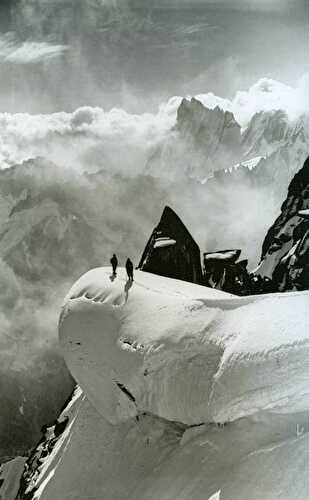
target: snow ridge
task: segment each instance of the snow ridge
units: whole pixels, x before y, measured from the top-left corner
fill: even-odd
[[[97,268],[81,277],[66,296],[59,324],[60,344],[67,364],[84,393],[79,389],[58,420],[62,432],[47,455],[42,455],[54,438],[56,428],[47,428],[42,442],[33,456],[38,460],[20,492],[19,500],[86,500],[153,500],[201,500],[213,498],[223,500],[272,499],[303,500],[308,498],[307,466],[309,455],[308,421],[309,403],[307,384],[309,373],[308,292],[238,297],[194,284],[136,271],[133,284],[128,290],[124,269],[119,269],[116,279],[107,268]]]

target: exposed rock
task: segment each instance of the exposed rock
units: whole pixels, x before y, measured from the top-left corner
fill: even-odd
[[[201,284],[202,282],[202,274],[200,258],[200,249],[180,219],[171,208],[165,207],[159,223],[154,230],[147,244],[138,267],[142,270],[156,274],[168,277]]]
[[[31,500],[36,498],[37,487],[36,483],[41,474],[44,475],[44,471],[46,464],[57,446],[59,446],[67,438],[68,430],[74,408],[79,404],[82,397],[82,392],[77,385],[61,411],[59,416],[55,422],[49,425],[44,425],[41,430],[42,434],[41,439],[37,445],[32,451],[25,464],[20,482],[20,485],[17,500]]]
[[[248,260],[238,260],[242,250],[236,249],[203,253],[203,272],[200,261],[200,249],[180,219],[171,208],[165,207],[159,223],[154,230],[146,246],[139,264],[138,269],[155,274],[199,284],[208,287],[242,296],[262,293],[266,293],[275,291],[272,280],[266,276],[262,277],[251,274],[247,271]]]
[[[303,167],[294,177],[289,187],[287,197],[281,208],[281,213],[273,225],[268,232],[263,245],[261,262],[256,272],[257,275],[266,276],[272,279],[276,289],[281,291],[290,290],[303,290],[309,288],[309,261],[308,263],[309,252],[309,157]]]
[[[177,124],[176,129],[181,132],[182,136],[190,138],[197,147],[202,147],[208,155],[206,157],[211,158],[218,154],[217,162],[225,164],[226,160],[238,157],[240,152],[241,136],[240,126],[236,121],[233,114],[218,107],[211,109],[206,108],[201,102],[193,97],[190,101],[183,99],[177,113]]]
[[[247,270],[248,261],[246,260],[238,261],[242,250],[225,250],[216,252],[204,253],[204,278],[206,286],[218,289],[238,295],[246,295],[251,287],[249,272]]]
[[[249,124],[242,136],[242,144],[244,152],[246,156],[258,155],[262,152],[266,155],[275,151],[289,136],[291,126],[287,115],[284,111],[276,110],[278,111],[264,112],[262,111],[255,114],[249,123]]]
[[[209,109],[193,97],[191,100],[183,99],[177,111],[177,121],[175,127],[162,144],[155,148],[146,165],[146,172],[154,176],[167,178],[176,181],[180,178],[189,178],[200,180],[210,177],[214,171],[226,168],[238,162],[241,158],[241,130],[232,113],[219,108]]]
[[[238,261],[242,250],[227,250],[204,253],[204,268],[202,273],[200,261],[200,249],[182,222],[172,209],[165,207],[160,222],[153,232],[147,244],[138,267],[142,271],[199,284],[238,295],[246,295],[254,293],[259,293],[260,289],[264,289],[265,281],[251,276],[247,270],[248,260]]]

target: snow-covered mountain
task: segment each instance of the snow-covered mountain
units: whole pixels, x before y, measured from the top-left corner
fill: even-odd
[[[214,171],[226,168],[235,163],[241,156],[241,142],[240,127],[231,112],[222,110],[218,105],[214,109],[206,108],[198,99],[192,98],[191,100],[183,99],[177,110],[176,124],[164,142],[156,146],[150,156],[146,165],[146,171],[152,175],[167,177],[173,179],[181,177],[191,177],[197,179],[202,179]]]
[[[302,167],[304,162],[308,155],[309,147],[309,115],[303,115],[294,120],[290,119],[287,114],[281,111],[260,112],[253,117],[242,136],[242,145],[244,157],[249,159],[257,156],[261,156],[265,159],[264,166],[273,180],[274,189],[282,196],[285,191],[291,179]]]
[[[132,175],[150,175],[174,181],[191,178],[200,181],[205,181],[217,170],[231,169],[236,165],[247,162],[251,165],[257,157],[265,157],[276,185],[285,185],[302,165],[308,150],[308,115],[299,113],[294,115],[285,111],[283,100],[276,102],[275,98],[255,114],[255,108],[251,109],[250,104],[254,96],[262,94],[263,99],[274,92],[264,81],[263,89],[255,89],[251,98],[238,96],[239,105],[211,95],[188,98],[175,97],[160,106],[156,113],[131,114],[122,109],[105,110],[101,108],[81,107],[70,113],[59,113],[39,115],[0,113],[0,168],[6,168],[37,157],[43,157],[63,167],[81,171],[97,171],[103,169],[113,174]],[[245,120],[240,112],[247,99],[249,109]]]
[[[226,170],[232,171],[240,165],[251,169],[259,167],[262,159],[264,168],[274,181],[272,186],[282,195],[292,177],[301,167],[307,156],[309,148],[309,117],[305,114],[293,119],[283,110],[261,111],[253,115],[246,125],[241,129],[232,112],[218,107],[208,108],[195,98],[190,99],[183,99],[177,110],[177,118],[175,126],[164,142],[155,147],[146,165],[146,171],[152,175],[176,179],[180,177],[190,177],[204,182],[217,171]]]
[[[134,282],[127,282],[124,271],[120,269],[117,278],[111,277],[109,268],[100,268],[89,272],[76,283],[66,297],[60,320],[59,328],[61,348],[69,368],[80,385],[55,423],[43,429],[43,438],[29,459],[22,475],[19,463],[13,462],[3,469],[0,493],[7,491],[6,500],[15,500],[16,484],[12,484],[12,476],[15,470],[17,485],[20,479],[18,500],[99,500],[103,497],[107,500],[150,500],[160,498],[168,500],[245,500],[249,498],[271,500],[280,496],[287,500],[308,499],[308,420],[309,404],[307,392],[308,366],[308,292],[302,292],[241,298],[196,285],[136,271]]]
[[[283,111],[277,110],[279,111],[260,112],[254,115],[245,129],[242,136],[242,145],[245,156],[256,156],[262,153],[267,156],[275,151],[282,145],[289,135],[290,129],[290,121],[286,113]]]
[[[240,127],[231,112],[223,110],[217,106],[213,109],[209,109],[193,97],[191,100],[183,99],[177,111],[177,121],[174,129],[163,145],[156,147],[146,166],[146,171],[157,176],[169,176],[173,178],[177,176],[189,176],[195,178],[202,178],[209,172],[227,167],[237,161],[240,157],[241,145]]]

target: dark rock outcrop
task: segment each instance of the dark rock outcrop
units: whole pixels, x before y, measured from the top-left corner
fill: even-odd
[[[239,260],[242,250],[236,249],[203,253],[203,271],[201,266],[200,249],[180,219],[171,208],[165,207],[159,223],[153,231],[141,258],[138,269],[155,274],[194,283],[241,296],[273,292],[277,291],[273,279],[257,274],[249,273],[247,269],[248,260]],[[306,212],[302,217],[308,217]]]
[[[248,261],[244,260],[238,261],[242,250],[225,250],[216,252],[204,253],[204,285],[238,295],[246,295],[250,290],[251,284],[249,274],[247,270]]]
[[[195,283],[202,284],[202,274],[200,258],[200,249],[180,219],[171,208],[165,207],[159,223],[154,230],[147,244],[138,267],[141,270],[168,277],[178,279]]]
[[[261,262],[255,274],[261,276],[266,276],[272,279],[275,287],[278,291],[295,290],[303,290],[309,288],[309,190],[309,157],[303,167],[294,177],[289,187],[287,197],[282,206],[281,213],[268,232],[263,245]]]
[[[246,295],[253,292],[257,285],[261,285],[261,281],[256,279],[253,281],[247,270],[248,260],[238,261],[242,250],[227,250],[208,253],[204,253],[204,269],[201,268],[200,249],[180,219],[171,208],[165,207],[159,223],[154,230],[147,244],[138,267],[141,270],[159,275],[182,280],[221,290],[238,295]]]
[[[75,404],[77,404],[82,393],[78,386],[76,386],[60,412],[60,414],[56,421],[48,425],[44,425],[41,430],[41,438],[37,445],[32,450],[25,464],[23,472],[20,481],[19,491],[16,500],[33,500],[36,496],[38,491],[36,482],[41,470],[46,464],[60,441],[65,438],[69,425],[72,419],[71,411]]]

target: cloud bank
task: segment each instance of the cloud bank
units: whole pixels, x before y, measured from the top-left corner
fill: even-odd
[[[102,167],[106,163],[114,170],[125,168],[127,173],[136,173],[139,164],[143,164],[150,149],[156,146],[170,134],[173,134],[173,127],[176,122],[177,113],[182,97],[176,96],[160,106],[156,113],[131,114],[122,109],[115,108],[109,111],[96,107],[83,107],[70,114],[64,112],[42,115],[0,113],[0,168],[6,168],[38,156],[43,156],[64,166],[71,164],[83,167],[89,165],[88,152],[92,152],[91,161]],[[232,111],[240,125],[245,128],[254,114],[261,111],[284,110],[292,121],[309,110],[308,96],[309,74],[306,74],[292,87],[270,79],[263,78],[246,91],[238,91],[233,100],[224,99],[209,93],[196,96],[205,106],[212,109],[218,106],[225,110]],[[130,163],[130,152],[133,159]]]
[[[238,91],[233,100],[222,99],[217,97],[212,94],[203,94],[196,96],[205,106],[210,107],[217,105],[223,109],[228,110],[234,113],[236,119],[242,127],[245,127],[256,113],[263,111],[282,110],[286,112],[291,120],[298,118],[302,114],[309,111],[309,102],[308,98],[309,82],[309,74],[307,73],[301,79],[297,81],[294,87],[285,84],[268,78],[262,78],[248,90]]]

